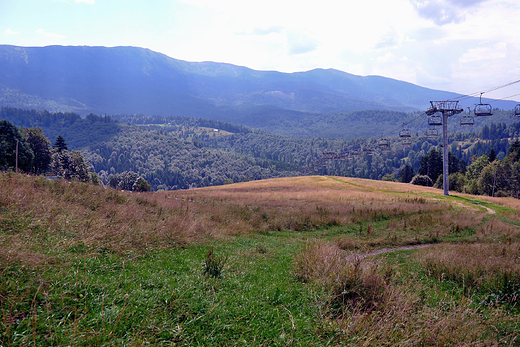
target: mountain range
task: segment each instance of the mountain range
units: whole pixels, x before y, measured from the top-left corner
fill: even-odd
[[[104,114],[144,114],[170,116],[190,116],[214,119],[245,125],[254,126],[276,119],[307,117],[317,114],[329,114],[368,110],[380,110],[409,112],[426,110],[430,100],[443,100],[457,98],[458,94],[425,88],[409,83],[379,76],[359,76],[332,69],[316,69],[304,72],[286,73],[271,71],[260,71],[224,63],[206,62],[189,62],[175,59],[148,49],[132,47],[112,47],[66,46],[28,47],[0,45],[0,105],[30,109],[45,109],[51,111]],[[514,107],[514,102],[498,101],[493,106],[506,109]],[[476,103],[478,99],[466,99],[468,103]]]

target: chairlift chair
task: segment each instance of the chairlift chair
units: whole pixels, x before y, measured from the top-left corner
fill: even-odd
[[[442,125],[442,117],[437,115],[431,115],[428,120],[428,124],[431,126],[438,126]]]
[[[378,142],[378,145],[381,147],[388,147],[389,145],[389,140],[385,138],[381,138]]]
[[[404,128],[404,122],[403,124],[403,128],[404,129],[400,130],[399,135],[401,138],[407,137],[411,137],[411,130],[406,128]]]
[[[492,108],[490,104],[483,104],[481,98],[483,93],[481,93],[480,98],[480,103],[476,105],[475,106],[474,112],[475,116],[490,116],[494,113],[492,113]]]
[[[363,152],[369,155],[372,155],[374,150],[373,149],[371,146],[364,146],[362,149]]]
[[[336,153],[332,151],[324,150],[323,153],[323,159],[334,159],[336,155]]]
[[[430,128],[426,130],[426,136],[429,137],[437,137],[439,134],[438,130],[435,128]]]
[[[412,145],[412,141],[411,138],[403,138],[401,144],[404,146],[410,146]]]
[[[516,116],[520,116],[520,104],[517,104],[515,107],[514,111],[514,115]]]
[[[474,118],[470,116],[462,116],[460,120],[460,126],[473,126],[474,124]]]
[[[354,158],[358,158],[362,155],[361,154],[359,150],[351,150],[350,152],[350,156],[352,156]]]
[[[389,147],[390,143],[388,139],[387,138],[383,138],[383,134],[381,134],[381,138],[378,142],[379,147],[381,148],[385,147]]]

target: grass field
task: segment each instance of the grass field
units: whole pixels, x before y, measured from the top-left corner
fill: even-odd
[[[417,346],[520,346],[520,200],[463,195],[443,196],[440,190],[404,184],[339,177],[312,176],[258,181],[183,191],[136,193],[116,191],[92,185],[6,173],[0,173],[0,346],[190,346],[194,345],[251,346]]]

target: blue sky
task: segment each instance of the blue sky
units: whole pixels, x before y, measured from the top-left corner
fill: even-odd
[[[290,0],[140,0],[0,0],[0,43],[23,46],[70,45],[109,46],[134,46],[148,48],[181,60],[224,62],[260,70],[273,70],[285,72],[305,71],[315,68],[333,68],[357,75],[379,75],[406,81],[426,87],[468,94],[486,90],[520,79],[520,0],[323,0],[310,2]],[[511,86],[488,93],[483,97],[520,99],[520,82]]]

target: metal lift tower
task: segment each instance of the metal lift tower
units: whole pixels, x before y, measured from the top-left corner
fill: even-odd
[[[458,101],[446,101],[430,101],[432,107],[425,112],[427,115],[432,116],[437,113],[442,113],[443,144],[443,182],[444,194],[445,196],[449,195],[449,181],[448,148],[448,138],[447,134],[448,128],[448,118],[456,114],[463,112],[463,109],[458,107]]]

